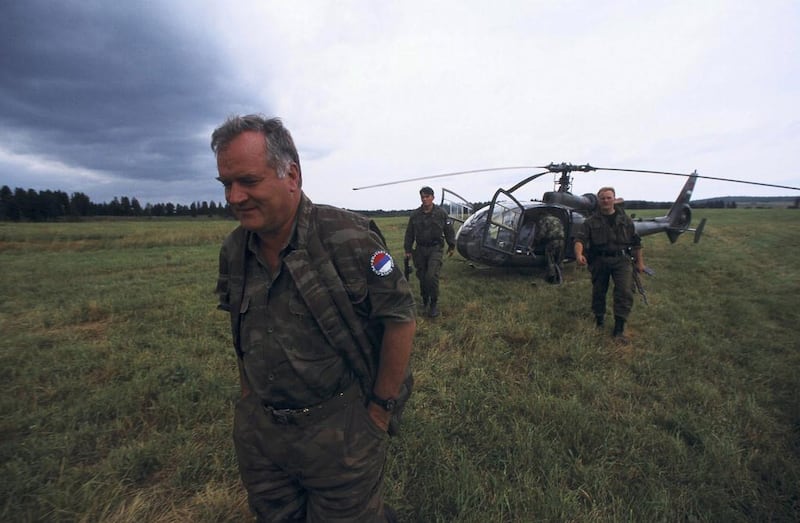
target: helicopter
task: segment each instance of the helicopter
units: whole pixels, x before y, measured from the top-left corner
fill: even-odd
[[[509,189],[498,189],[489,204],[476,210],[465,200],[453,191],[443,188],[441,205],[445,208],[453,221],[461,224],[456,235],[457,250],[464,258],[482,265],[491,266],[518,267],[522,266],[543,267],[547,264],[543,246],[534,241],[536,224],[546,215],[552,215],[561,222],[567,239],[574,237],[574,230],[582,224],[587,216],[597,208],[597,198],[595,194],[574,195],[570,191],[573,171],[586,172],[597,170],[590,165],[554,164],[550,163],[545,172],[526,178]],[[668,212],[665,216],[649,219],[635,219],[634,224],[638,236],[644,236],[664,232],[673,244],[683,232],[694,232],[694,243],[699,242],[707,220],[702,220],[696,229],[690,228],[692,215],[690,200],[698,176],[696,172],[690,175]],[[526,184],[546,173],[560,173],[557,190],[544,193],[541,201],[519,202],[513,193]],[[565,247],[565,261],[574,261],[573,241],[567,241]]]
[[[440,206],[446,210],[451,220],[460,225],[456,233],[456,248],[462,257],[479,266],[508,267],[544,267],[547,263],[543,246],[535,241],[536,224],[546,215],[552,215],[562,223],[566,240],[563,262],[575,261],[573,245],[574,232],[597,207],[598,203],[596,194],[575,195],[571,192],[573,172],[616,171],[681,176],[687,179],[666,215],[650,219],[634,218],[635,230],[640,237],[664,232],[673,244],[684,233],[693,231],[695,244],[700,241],[706,222],[705,217],[696,228],[691,228],[692,212],[690,201],[696,182],[700,178],[799,190],[800,188],[700,175],[695,171],[690,174],[652,170],[597,167],[588,164],[552,163],[545,166],[504,167],[466,171],[382,183],[353,189],[357,190],[440,177],[513,169],[544,169],[542,171],[527,177],[508,189],[498,188],[489,204],[478,208],[450,189],[442,188]],[[515,191],[542,176],[550,173],[558,175],[556,190],[545,192],[541,200],[521,202],[514,196]],[[624,209],[620,200],[617,209]]]

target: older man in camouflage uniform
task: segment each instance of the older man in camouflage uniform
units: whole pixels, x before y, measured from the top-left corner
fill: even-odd
[[[400,396],[408,389],[408,364],[415,327],[413,299],[407,282],[395,265],[375,224],[365,218],[337,208],[313,204],[301,190],[302,181],[299,158],[291,136],[279,120],[251,115],[231,118],[213,133],[212,145],[227,200],[241,224],[221,246],[217,291],[222,309],[229,310],[242,392],[235,409],[234,440],[242,480],[247,490],[250,506],[259,521],[358,521],[377,522],[391,520],[391,512],[382,500],[382,487],[390,418]]]
[[[420,284],[420,290],[425,310],[430,317],[437,317],[439,313],[438,305],[439,291],[439,275],[443,262],[443,246],[446,241],[448,248],[448,255],[452,256],[455,246],[455,235],[452,223],[447,213],[440,207],[434,204],[434,190],[427,186],[420,189],[421,206],[413,211],[408,222],[404,240],[405,259],[412,257]]]

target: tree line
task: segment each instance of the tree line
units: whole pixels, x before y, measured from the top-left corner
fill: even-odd
[[[217,217],[231,217],[228,204],[220,202],[210,201],[193,202],[189,205],[170,203],[147,203],[143,207],[137,199],[125,196],[114,197],[111,202],[93,203],[87,194],[80,192],[68,193],[58,190],[12,189],[5,184],[0,190],[0,221],[48,221],[89,217],[196,217],[200,216]],[[633,200],[624,202],[626,209],[646,209],[669,208],[673,202],[657,202]],[[736,208],[736,202],[723,199],[713,199],[694,202],[692,206],[696,208]],[[369,216],[389,216],[408,215],[412,210],[355,210]],[[490,202],[475,203],[475,210]]]
[[[629,200],[624,203],[625,209],[668,209],[672,206],[674,202],[656,202],[641,200]],[[694,208],[737,208],[736,200],[727,201],[722,198],[714,199],[699,200],[691,202],[691,206]]]
[[[111,202],[95,203],[85,193],[77,192],[71,194],[58,190],[49,190],[37,191],[33,189],[11,188],[5,185],[0,190],[0,220],[9,221],[50,221],[62,219],[111,216],[120,217],[171,217],[180,216],[195,217],[199,216],[220,217],[229,215],[227,204],[211,201],[193,202],[189,205],[170,203],[147,203],[143,206],[135,197],[114,197]]]

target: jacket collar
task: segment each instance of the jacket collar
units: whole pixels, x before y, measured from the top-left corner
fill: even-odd
[[[301,197],[289,241],[283,251],[285,253],[296,249],[305,248],[308,242],[307,241],[311,224],[311,212],[313,208],[313,202],[301,191]],[[247,241],[249,250],[255,253],[258,252],[258,241],[254,233],[247,232]]]
[[[311,215],[313,204],[311,200],[306,196],[304,192],[301,192],[301,198],[296,216],[294,227],[294,231],[289,242],[290,249],[303,249],[307,247],[309,233],[312,224]]]

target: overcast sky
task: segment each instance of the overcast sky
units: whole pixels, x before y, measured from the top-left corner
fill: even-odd
[[[353,187],[464,170],[567,162],[605,167],[651,169],[800,186],[800,3],[795,0],[549,1],[380,1],[226,2],[156,0],[123,2],[26,0],[2,2],[0,9],[0,186],[84,192],[97,202],[128,195],[144,203],[224,200],[209,142],[210,132],[230,114],[258,113],[281,117],[299,145],[305,190],[312,200],[357,209],[407,209],[419,205],[419,186],[446,187],[473,201],[487,201],[498,187],[506,188],[536,171],[497,171],[354,191]],[[576,174],[573,192],[585,194],[610,183],[624,199],[672,200],[683,183],[679,177],[602,173]],[[799,191],[699,180],[694,198],[734,195],[800,195]],[[520,192],[520,199],[534,198],[553,188],[553,177],[547,174]]]

